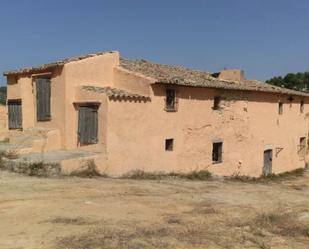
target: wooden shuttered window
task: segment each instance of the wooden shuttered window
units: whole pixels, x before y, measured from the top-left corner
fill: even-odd
[[[37,78],[36,81],[36,87],[37,107],[37,120],[40,121],[47,121],[51,119],[51,82],[49,78]]]
[[[94,105],[91,105],[87,106],[80,106],[79,108],[78,123],[78,141],[80,145],[95,144],[98,142],[98,106]]]
[[[176,112],[178,109],[178,99],[176,95],[176,91],[177,90],[168,88],[166,89],[165,106],[165,111],[170,112]]]
[[[9,129],[22,129],[22,108],[21,101],[19,100],[9,100],[8,103],[8,125]]]

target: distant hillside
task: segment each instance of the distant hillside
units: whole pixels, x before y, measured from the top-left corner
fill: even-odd
[[[1,105],[5,105],[6,103],[7,92],[7,88],[6,86],[2,86],[1,88],[0,86],[0,103]]]

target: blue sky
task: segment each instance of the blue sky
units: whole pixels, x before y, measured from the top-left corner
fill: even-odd
[[[276,75],[281,75],[291,72],[304,71],[309,70],[309,0],[164,0],[59,0],[48,1],[42,0],[0,0],[0,28],[1,32],[0,49],[0,71],[35,65],[50,62],[62,58],[100,51],[119,50],[123,57],[133,59],[145,59],[160,63],[180,65],[213,72],[225,68],[239,68],[244,69],[248,78],[264,80]],[[5,78],[0,75],[0,82],[5,83]]]

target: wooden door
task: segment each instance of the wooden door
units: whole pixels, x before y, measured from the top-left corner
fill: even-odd
[[[78,143],[81,145],[94,144],[98,142],[98,106],[94,105],[91,105],[87,106],[80,106],[79,108],[78,123]]]
[[[51,119],[50,101],[51,95],[51,86],[50,79],[46,78],[39,78],[37,79],[36,80],[36,87],[37,107],[37,120],[40,121],[47,121]]]
[[[263,175],[266,176],[272,174],[272,159],[273,153],[272,149],[269,149],[264,151],[264,158]]]
[[[8,103],[8,125],[9,129],[22,129],[22,109],[21,100],[9,100]]]

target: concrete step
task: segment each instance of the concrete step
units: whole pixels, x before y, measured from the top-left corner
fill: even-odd
[[[33,152],[33,150],[31,146],[23,145],[19,145],[7,143],[0,143],[0,153],[6,155],[10,157],[17,157],[21,155],[26,154]]]
[[[9,139],[9,143],[19,145],[25,145],[32,146],[34,140],[40,140],[44,139],[37,135],[30,135],[20,134],[22,135],[11,136]]]
[[[9,136],[9,143],[17,146],[21,146],[32,147],[32,151],[35,152],[41,152],[52,151],[61,149],[61,142],[60,131],[58,130],[52,130],[44,128],[32,128],[27,130],[19,131],[11,131],[11,132]]]

